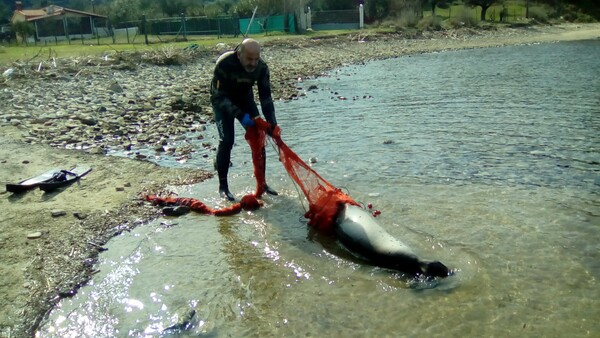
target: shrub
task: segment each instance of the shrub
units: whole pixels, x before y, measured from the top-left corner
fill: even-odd
[[[417,28],[424,31],[427,30],[431,30],[435,31],[442,30],[441,20],[439,17],[433,16],[429,16],[422,18],[417,24]]]
[[[548,13],[545,8],[539,6],[529,7],[529,18],[534,19],[539,22],[544,23],[548,23],[549,17]]]
[[[29,37],[34,35],[35,33],[35,28],[33,24],[29,22],[25,21],[20,21],[12,24],[12,29],[16,34],[18,36],[24,41]]]
[[[556,13],[559,18],[569,22],[588,23],[596,22],[593,16],[583,12],[583,11],[575,6],[571,5],[567,5],[561,10]]]
[[[451,7],[452,3],[450,2],[440,2],[436,4],[436,8],[437,7],[441,9],[449,9]]]
[[[410,11],[406,11],[401,14],[399,19],[398,20],[398,25],[402,27],[416,27],[419,21],[419,16],[415,13]]]
[[[574,22],[583,23],[592,23],[597,21],[591,16],[587,14],[580,11],[578,11],[575,19]]]
[[[455,17],[452,17],[450,21],[451,26],[455,28],[462,27],[476,27],[479,25],[479,21],[475,16],[472,10],[465,6],[464,6]]]
[[[403,30],[407,28],[416,27],[419,21],[419,17],[415,13],[411,12],[405,12],[399,17],[394,17],[396,18],[389,17],[384,20],[380,22],[380,27],[387,27],[395,29],[397,31]]]

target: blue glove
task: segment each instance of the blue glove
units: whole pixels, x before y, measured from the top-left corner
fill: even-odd
[[[251,127],[255,125],[255,122],[250,118],[249,114],[245,113],[240,122],[246,128]]]

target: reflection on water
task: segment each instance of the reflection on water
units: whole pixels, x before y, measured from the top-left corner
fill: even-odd
[[[282,193],[277,197],[266,196],[264,209],[221,218],[193,214],[158,220],[112,240],[98,268],[102,271],[72,299],[64,299],[37,335],[45,337],[240,336],[272,337],[289,336],[502,336],[594,336],[600,332],[600,231],[600,108],[600,40],[426,54],[342,68],[323,78],[307,81],[303,86],[317,85],[303,100],[277,104],[284,139],[303,159],[318,158],[313,168],[334,185],[344,188],[355,199],[381,210],[380,224],[426,259],[438,259],[458,272],[434,288],[415,288],[397,273],[363,264],[339,249],[332,239],[309,230],[303,218],[304,203],[269,148],[268,182]],[[240,196],[254,188],[249,150],[240,134],[233,155],[231,190]],[[197,197],[213,207],[222,204],[216,193],[216,182],[212,181],[174,189],[182,196]],[[209,169],[213,163],[200,157],[184,164]]]

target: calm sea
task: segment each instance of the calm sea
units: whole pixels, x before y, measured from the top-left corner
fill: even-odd
[[[267,177],[271,186],[282,193],[276,197],[266,196],[264,209],[221,218],[192,213],[178,218],[162,218],[111,240],[101,258],[98,275],[73,298],[62,300],[37,335],[41,337],[143,337],[147,336],[272,337],[594,337],[600,336],[600,90],[600,40],[595,40],[423,54],[341,68],[301,84],[308,93],[302,99],[276,105],[284,141],[305,160],[316,158],[313,168],[332,184],[342,188],[356,200],[382,210],[379,223],[424,258],[440,260],[457,271],[456,275],[434,285],[416,285],[395,272],[358,263],[329,239],[309,230],[303,217],[306,204],[269,147]],[[233,154],[230,187],[239,197],[254,190],[249,148],[239,132]],[[217,182],[212,180],[191,186],[173,188],[182,196],[197,198],[214,207],[223,205],[216,192]],[[212,159],[199,156],[184,165],[212,169]],[[216,144],[216,130],[208,131]]]

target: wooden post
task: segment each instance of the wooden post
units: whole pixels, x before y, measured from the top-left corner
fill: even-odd
[[[66,16],[64,17],[63,18],[63,24],[65,36],[70,46],[70,38],[68,32],[68,27],[67,20]]]
[[[146,17],[144,14],[142,17],[142,25],[144,32],[145,40],[145,44],[147,45],[149,44],[148,39],[147,29],[146,25],[147,25],[146,21]]]
[[[34,21],[35,31],[34,42],[34,46],[36,43],[37,39],[39,39],[39,35],[37,21]],[[27,40],[26,42],[27,38],[25,36],[24,39],[25,45],[27,45]]]
[[[185,13],[182,12],[181,15],[181,23],[182,27],[183,35],[184,40],[187,41],[186,23]]]

